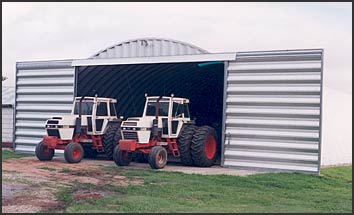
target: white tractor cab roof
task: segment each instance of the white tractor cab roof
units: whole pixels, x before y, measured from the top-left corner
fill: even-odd
[[[189,99],[176,97],[173,96],[169,97],[165,96],[162,96],[162,97],[159,102],[169,102],[171,101],[183,104],[185,104],[189,103]],[[147,96],[146,99],[147,97],[147,102],[156,102],[159,97],[160,96]]]
[[[174,97],[173,94],[170,96],[161,96],[163,97],[157,96],[147,96],[146,94],[146,102],[144,110],[143,116],[155,116],[156,108],[156,102],[159,97],[159,116],[163,116],[164,117],[173,115],[173,110],[181,112],[186,112],[185,114],[183,113],[179,113],[184,116],[189,117],[189,112],[188,107],[189,99],[184,98]],[[175,107],[171,104],[176,104],[177,102],[176,110],[174,109]]]
[[[92,115],[94,108],[94,106],[100,105],[98,104],[102,102],[107,103],[117,103],[117,100],[112,98],[94,97],[84,97],[84,98],[82,101],[82,107],[81,114],[84,115]],[[78,115],[80,111],[79,112],[80,107],[79,102],[80,104],[80,99],[83,97],[75,97],[75,99],[73,105],[71,114],[74,115]],[[114,115],[115,117],[116,113],[114,105],[111,106],[114,106],[110,109],[112,109],[110,112],[114,111]]]
[[[97,102],[106,102],[117,103],[117,100],[112,98],[95,97],[84,97],[83,101],[87,101],[88,99],[88,101],[96,99]],[[81,101],[79,100],[83,97],[75,97],[75,101]]]

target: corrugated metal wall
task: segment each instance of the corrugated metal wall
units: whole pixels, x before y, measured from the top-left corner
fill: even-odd
[[[236,61],[230,62],[227,71],[225,122],[225,140],[223,165],[242,168],[264,168],[278,170],[299,171],[319,173],[321,110],[322,62],[323,50],[297,50],[292,51],[246,52],[237,53]]]
[[[45,133],[44,125],[46,120],[50,117],[55,116],[59,116],[70,112],[72,105],[74,93],[74,69],[71,65],[72,60],[64,60],[62,61],[21,62],[17,63],[16,68],[16,96],[15,119],[15,150],[25,152],[34,152],[35,147],[41,140]]]
[[[208,53],[207,51],[193,45],[183,42],[175,40],[159,38],[142,38],[140,39],[130,40],[119,43],[100,51],[92,56],[91,58],[120,58],[143,57],[166,56],[187,55]]]
[[[11,143],[12,143],[13,139],[13,107],[10,105],[4,106],[3,104],[2,109],[2,131],[1,135],[2,139],[2,143],[6,142]]]

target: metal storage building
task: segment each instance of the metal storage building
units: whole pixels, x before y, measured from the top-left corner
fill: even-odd
[[[8,147],[12,145],[13,137],[13,111],[15,99],[15,89],[14,87],[6,86],[2,86],[2,131],[1,135],[2,143],[2,147]]]
[[[323,49],[288,50],[218,53],[211,53],[190,44],[174,40],[157,38],[143,38],[118,43],[99,52],[86,59],[20,62],[16,63],[16,95],[14,147],[16,151],[33,152],[36,145],[45,134],[44,123],[47,117],[69,113],[74,96],[90,96],[113,97],[117,99],[117,113],[125,117],[141,115],[144,102],[144,93],[151,95],[169,95],[173,93],[177,96],[190,98],[190,115],[197,117],[197,124],[210,125],[218,130],[220,163],[223,167],[248,168],[319,173],[321,152],[321,129]]]

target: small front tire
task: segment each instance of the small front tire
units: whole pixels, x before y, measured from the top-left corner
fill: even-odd
[[[150,165],[152,169],[160,169],[164,168],[167,162],[167,152],[165,148],[161,146],[154,146],[151,150],[149,154],[148,160],[149,164]]]
[[[71,142],[73,143],[69,143],[65,148],[64,152],[64,156],[65,160],[69,163],[79,163],[82,159],[84,155],[84,150],[81,144],[80,144],[76,142]]]
[[[132,154],[131,152],[119,150],[119,145],[116,145],[114,149],[113,158],[114,161],[116,165],[121,166],[128,166],[130,163],[132,159]]]
[[[53,157],[55,152],[54,153],[54,149],[50,149],[46,146],[44,144],[42,140],[36,147],[35,150],[36,157],[41,161],[47,161],[52,160]]]

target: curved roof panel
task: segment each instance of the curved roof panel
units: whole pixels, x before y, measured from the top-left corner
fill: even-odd
[[[183,42],[176,40],[160,38],[142,38],[138,39],[135,39],[122,42],[109,47],[94,54],[89,58],[123,58],[140,57],[167,56],[186,55],[205,54],[209,52],[196,46]]]

